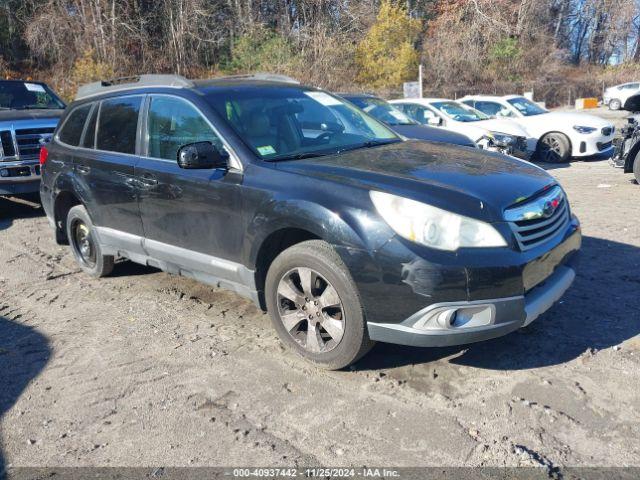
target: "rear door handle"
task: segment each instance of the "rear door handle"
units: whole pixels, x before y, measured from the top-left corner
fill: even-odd
[[[91,168],[85,165],[77,165],[76,167],[76,171],[81,174],[86,174],[90,173]]]

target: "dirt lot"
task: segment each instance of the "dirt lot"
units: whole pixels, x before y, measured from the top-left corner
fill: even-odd
[[[578,162],[551,171],[567,189],[575,212],[582,219],[585,238],[581,265],[575,285],[561,302],[527,329],[500,339],[462,348],[420,349],[380,344],[349,372],[319,372],[282,349],[266,316],[240,297],[181,278],[126,263],[117,266],[113,277],[96,281],[79,272],[67,248],[56,246],[42,211],[32,204],[0,198],[0,423],[4,461],[14,466],[293,465],[383,465],[406,466],[441,465],[609,465],[640,465],[640,228],[639,224],[640,186],[605,162]]]

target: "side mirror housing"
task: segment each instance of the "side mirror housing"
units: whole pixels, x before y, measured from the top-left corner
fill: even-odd
[[[442,118],[433,116],[435,117],[430,117],[427,119],[427,123],[428,125],[437,127],[442,125]]]
[[[177,156],[177,161],[179,166],[184,169],[204,169],[227,168],[228,153],[222,152],[210,142],[205,141],[185,145],[179,148]]]

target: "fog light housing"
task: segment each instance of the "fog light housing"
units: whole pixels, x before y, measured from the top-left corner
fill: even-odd
[[[496,308],[494,304],[478,304],[476,305],[452,305],[437,307],[427,312],[414,323],[413,328],[424,330],[460,330],[490,325],[494,323],[496,316]]]
[[[6,169],[0,169],[0,177],[8,177],[9,175],[9,171]]]

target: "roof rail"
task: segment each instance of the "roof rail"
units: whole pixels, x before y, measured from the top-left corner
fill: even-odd
[[[145,74],[143,75],[117,78],[99,81],[81,86],[76,95],[75,100],[79,100],[105,93],[130,89],[136,87],[143,87],[148,86],[178,88],[188,88],[194,86],[193,82],[179,75],[151,74]]]
[[[261,73],[247,74],[242,74],[216,77],[211,80],[230,79],[245,79],[252,80],[250,79],[258,80],[278,82],[297,84],[300,84],[301,82],[287,75],[267,73],[259,72]]]

